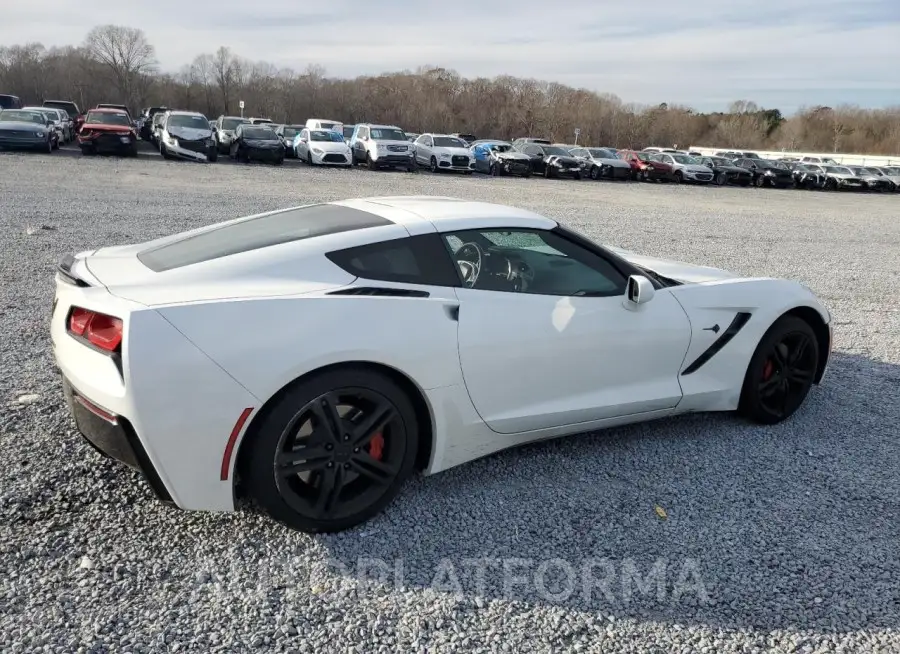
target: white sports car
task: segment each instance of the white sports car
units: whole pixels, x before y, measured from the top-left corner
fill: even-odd
[[[65,393],[79,430],[99,451],[141,470],[159,497],[187,510],[234,510],[238,499],[249,498],[276,520],[308,532],[338,531],[357,525],[384,509],[413,472],[433,473],[523,443],[683,413],[734,410],[759,423],[776,423],[792,415],[824,374],[831,349],[831,315],[808,288],[792,280],[740,278],[718,269],[643,257],[597,245],[551,219],[517,208],[443,197],[382,197],[304,206],[242,218],[137,245],[107,247],[64,257],[58,269],[51,331],[55,357],[63,377]]]

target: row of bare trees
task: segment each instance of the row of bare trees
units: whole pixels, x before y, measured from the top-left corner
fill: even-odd
[[[324,69],[313,64],[300,72],[242,58],[223,45],[213,54],[201,54],[175,74],[159,71],[153,46],[140,29],[105,24],[90,30],[82,45],[48,49],[38,43],[0,47],[0,92],[17,95],[29,103],[51,98],[75,100],[82,108],[101,102],[123,102],[134,108],[155,105],[197,110],[211,117],[239,113],[238,102],[245,101],[245,114],[269,117],[278,122],[299,122],[311,116],[338,119],[347,123],[378,122],[396,124],[410,131],[466,132],[499,138],[538,135],[569,142],[580,128],[580,142],[618,147],[709,145],[730,148],[880,154],[900,154],[900,108],[866,109],[853,106],[807,108],[786,119],[778,109],[763,109],[752,102],[738,101],[722,113],[700,113],[687,107],[662,104],[650,107],[624,103],[618,96],[569,87],[561,84],[507,76],[469,79],[442,67],[424,66],[416,70],[350,79],[327,78]]]

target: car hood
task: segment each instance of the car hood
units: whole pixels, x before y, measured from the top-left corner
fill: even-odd
[[[494,152],[498,159],[504,160],[529,161],[531,158],[527,155],[523,153],[517,152]]]
[[[544,158],[547,160],[554,160],[563,163],[577,165],[581,165],[581,161],[575,157],[569,156],[564,156],[550,155]]]
[[[211,130],[207,129],[187,127],[182,127],[168,127],[167,131],[174,136],[186,140],[198,140],[206,138],[210,138],[212,134]]]
[[[350,148],[345,141],[313,141],[308,143],[310,149],[320,149],[327,152],[345,152]]]
[[[4,121],[0,123],[0,130],[21,131],[43,131],[47,129],[46,127],[32,122],[22,121]]]
[[[280,139],[272,140],[250,139],[245,139],[245,144],[251,147],[262,148],[282,148],[283,144]]]
[[[662,276],[684,283],[696,283],[738,278],[736,274],[721,269],[658,258],[649,257],[619,248],[607,246],[605,247],[635,265],[649,270]]]
[[[472,152],[468,148],[458,147],[453,147],[437,146],[432,148],[432,151],[441,154],[447,154],[453,156],[461,156],[472,157]]]
[[[688,164],[676,164],[676,167],[683,170],[696,173],[709,173],[713,171],[707,167],[702,165]]]
[[[605,158],[593,158],[593,161],[599,163],[613,167],[626,168],[631,168],[631,165],[626,161],[621,159]]]

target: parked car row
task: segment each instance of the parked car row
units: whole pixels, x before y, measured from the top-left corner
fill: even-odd
[[[277,124],[268,118],[223,115],[212,121],[200,112],[174,110],[164,106],[146,107],[135,121],[124,104],[101,104],[83,114],[74,102],[48,100],[41,106],[22,107],[18,99],[4,95],[6,108],[0,109],[0,147],[20,147],[51,152],[63,144],[77,141],[84,155],[107,153],[137,157],[139,139],[151,143],[164,158],[216,162],[220,155],[242,162],[259,161],[281,166],[287,158],[295,158],[313,166],[351,167],[360,163],[370,169],[401,168],[413,172],[422,167],[434,172],[522,176],[540,175],[550,179],[556,178],[730,185],[782,188],[895,192],[900,188],[900,167],[845,166],[825,157],[771,160],[750,151],[719,151],[713,156],[670,148],[648,147],[641,151],[560,143],[537,137],[524,137],[513,140],[478,139],[472,134],[407,133],[398,126],[368,123],[348,125],[338,120],[317,118],[290,124]]]

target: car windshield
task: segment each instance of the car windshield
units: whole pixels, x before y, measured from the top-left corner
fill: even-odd
[[[882,172],[876,169],[868,168],[858,168],[854,170],[859,174],[877,176],[883,176]]]
[[[669,155],[674,159],[674,161],[680,164],[685,164],[689,165],[694,164],[698,164],[698,161],[694,158],[687,155],[673,154]]]
[[[608,149],[604,148],[589,148],[588,150],[594,159],[595,158],[618,159],[619,158],[618,154]]]
[[[87,124],[118,125],[123,126],[131,126],[131,123],[127,115],[123,113],[103,112],[88,112],[84,122]]]
[[[900,175],[900,167],[883,167],[882,170],[886,173],[890,175],[895,176]]]
[[[507,152],[512,151],[512,146],[508,144],[501,144],[491,144],[487,147],[491,150],[498,152]]]
[[[542,146],[543,153],[547,156],[560,156],[569,157],[572,155],[570,153],[562,148],[553,146]]]
[[[329,122],[320,122],[319,125],[320,125],[320,129],[325,130],[331,130],[335,127],[339,125],[339,123]]]
[[[9,108],[13,107],[17,103],[18,99],[16,96],[4,95],[0,95],[0,109]]]
[[[350,125],[352,126],[344,126],[342,130],[343,134],[344,139],[349,139],[353,134],[355,126]]]
[[[708,159],[713,165],[722,166],[733,165],[733,162],[725,158],[721,157],[709,157]]]
[[[0,121],[31,122],[43,125],[46,123],[46,119],[42,113],[32,111],[12,110],[4,110],[0,112]]]
[[[649,154],[641,152],[638,152],[634,155],[641,161],[646,162],[651,160],[651,158]]]
[[[851,170],[845,167],[837,166],[827,166],[826,169],[830,172],[838,174],[851,175],[853,174]]]
[[[203,129],[209,131],[209,122],[207,118],[201,115],[192,115],[174,114],[169,116],[167,123],[167,128],[177,127]]]
[[[283,130],[283,134],[285,138],[293,138],[300,130],[300,128],[290,127],[285,127]]]
[[[246,124],[250,121],[240,118],[225,118],[222,122],[222,130],[234,130],[238,125],[242,124]]]
[[[322,129],[324,130],[314,130],[310,132],[310,141],[339,142],[344,142],[343,134],[338,132]]]
[[[754,159],[759,159],[759,155],[755,153],[751,152],[745,152],[743,153],[744,157]]]
[[[271,140],[277,138],[273,130],[269,128],[261,126],[255,126],[251,127],[243,128],[243,136],[246,139],[261,140]]]
[[[449,137],[435,136],[433,140],[434,142],[434,147],[450,147],[463,148],[467,147],[464,141],[454,137]]]
[[[403,131],[396,128],[371,128],[370,133],[371,138],[375,140],[385,140],[406,141],[407,139]]]

